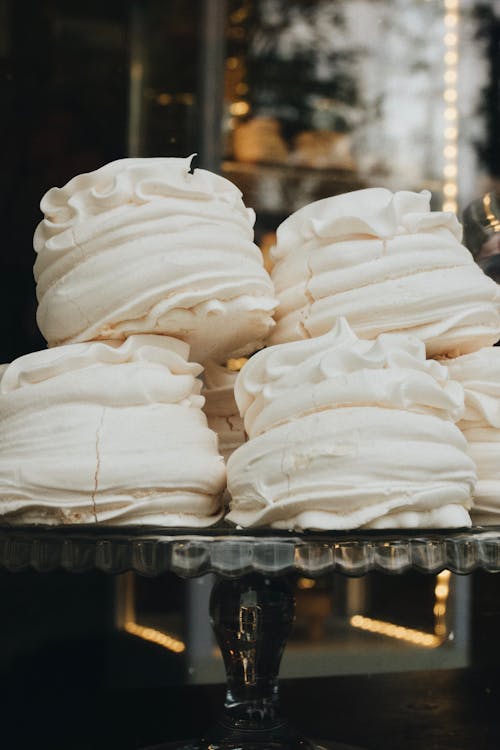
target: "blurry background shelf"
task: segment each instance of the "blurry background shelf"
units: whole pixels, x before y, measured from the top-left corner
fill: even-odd
[[[244,195],[246,204],[253,207],[260,214],[264,213],[273,215],[275,229],[277,217],[284,218],[294,211],[310,202],[320,199],[327,195],[335,195],[367,187],[367,183],[357,176],[356,172],[351,170],[311,168],[278,164],[256,164],[225,160],[222,164],[222,174],[237,185]]]

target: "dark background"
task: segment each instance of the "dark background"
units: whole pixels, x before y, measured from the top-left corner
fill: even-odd
[[[2,158],[0,162],[1,218],[3,233],[0,255],[0,362],[6,362],[24,353],[43,348],[44,342],[35,324],[36,302],[32,268],[34,261],[32,242],[35,227],[42,217],[39,208],[41,197],[50,187],[63,185],[76,174],[91,171],[108,162],[128,155],[128,122],[131,38],[131,22],[137,3],[127,0],[2,0],[0,4],[1,18],[0,85]],[[140,3],[145,24],[147,81],[144,93],[144,116],[148,121],[141,155],[184,156],[197,150],[196,109],[199,21],[195,0],[145,0]],[[167,107],[162,104],[161,92],[169,92],[174,99]]]

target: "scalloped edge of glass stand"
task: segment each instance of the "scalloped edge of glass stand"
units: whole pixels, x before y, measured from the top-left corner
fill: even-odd
[[[227,577],[237,577],[254,572],[270,575],[282,575],[295,572],[305,577],[315,577],[326,573],[337,572],[349,576],[360,576],[375,570],[390,574],[400,574],[411,569],[431,574],[447,569],[459,574],[466,574],[478,569],[490,572],[500,572],[500,527],[475,527],[467,530],[429,531],[414,530],[347,532],[278,532],[272,529],[240,530],[223,526],[205,529],[173,529],[75,526],[57,527],[4,527],[0,528],[0,567],[13,572],[29,569],[45,572],[61,569],[72,572],[98,570],[111,574],[134,571],[142,575],[153,576],[169,571],[186,578],[212,573]]]

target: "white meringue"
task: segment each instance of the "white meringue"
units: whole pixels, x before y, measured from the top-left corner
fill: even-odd
[[[451,377],[463,385],[465,396],[465,414],[458,424],[468,442],[469,454],[477,465],[478,481],[474,497],[474,504],[470,514],[476,523],[500,524],[500,347],[488,347],[474,353],[442,362],[447,365]]]
[[[12,362],[3,373],[0,384],[0,515],[6,522],[44,524],[100,523],[169,526],[207,526],[221,516],[220,496],[225,486],[224,460],[217,453],[216,436],[208,427],[202,409],[201,382],[196,377],[203,368],[187,361],[188,345],[165,336],[136,335],[123,342],[81,343],[28,354]]]
[[[274,263],[272,277],[280,304],[276,315],[277,325],[270,337],[271,344],[318,336],[329,330],[338,317],[345,316],[359,337],[372,339],[381,333],[401,331],[415,335],[425,342],[428,356],[466,353],[494,343],[500,338],[500,288],[481,271],[466,248],[461,243],[461,227],[453,213],[430,211],[430,193],[392,192],[382,188],[373,188],[321,200],[299,210],[283,222],[277,232],[277,244],[272,253]]]
[[[62,188],[51,188],[40,202],[45,217],[35,231],[34,246],[38,256],[34,267],[39,305],[37,316],[38,325],[50,346],[99,339],[123,339],[134,333],[155,333],[175,336],[190,344],[192,360],[202,362],[211,357],[219,361],[229,355],[256,351],[273,325],[272,314],[276,306],[272,282],[263,267],[262,255],[253,241],[254,212],[243,205],[240,191],[226,179],[201,169],[190,170],[191,158],[147,158],[117,160],[93,172],[75,177]]]
[[[208,425],[218,436],[219,451],[226,461],[235,449],[245,442],[246,438],[243,421],[239,413],[234,394],[234,386],[238,373],[215,363],[211,361],[205,363],[203,376],[204,386],[202,393],[205,398],[204,411],[207,417]]]
[[[232,498],[228,520],[243,526],[269,525],[289,529],[351,529],[359,527],[461,527],[470,525],[468,509],[476,479],[475,468],[466,451],[466,442],[454,422],[464,414],[463,387],[449,379],[446,368],[434,361],[426,361],[424,343],[413,337],[400,334],[382,335],[375,341],[360,341],[342,319],[329,334],[313,339],[275,346],[257,353],[245,366],[236,380],[235,395],[250,440],[235,451],[228,461],[228,488]]]

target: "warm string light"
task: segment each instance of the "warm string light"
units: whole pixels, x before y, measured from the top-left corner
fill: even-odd
[[[133,621],[127,621],[124,625],[124,630],[128,633],[161,646],[175,653],[181,653],[185,651],[186,645],[181,641],[161,631],[152,628],[139,625]]]
[[[408,642],[414,645],[430,648],[437,648],[442,644],[446,636],[446,619],[447,603],[449,595],[451,572],[445,569],[436,577],[435,594],[435,602],[433,611],[435,619],[434,634],[402,626],[389,622],[374,619],[360,615],[353,616],[350,620],[351,626],[368,632],[389,637]]]
[[[247,114],[250,110],[250,106],[248,102],[244,101],[235,101],[230,105],[229,110],[231,115],[238,116],[243,116]]]
[[[444,38],[444,86],[443,97],[445,105],[444,115],[445,121],[443,155],[444,159],[443,172],[443,210],[456,212],[458,207],[457,200],[458,188],[457,184],[458,168],[458,130],[457,126],[458,118],[458,67],[459,55],[458,51],[459,39],[458,33],[459,19],[459,0],[444,0],[445,15],[444,20],[445,29]]]

